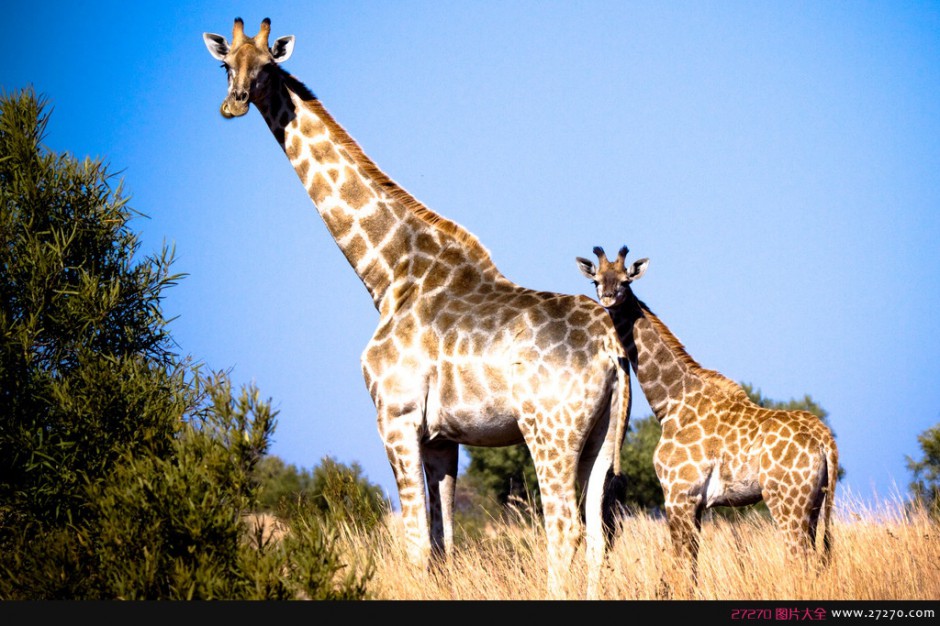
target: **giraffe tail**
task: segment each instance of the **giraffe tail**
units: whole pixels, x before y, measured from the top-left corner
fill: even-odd
[[[825,452],[826,454],[828,482],[824,501],[822,506],[820,523],[823,531],[823,545],[822,562],[823,566],[829,565],[831,558],[833,544],[832,531],[832,517],[838,472],[838,452],[834,440],[830,440]]]

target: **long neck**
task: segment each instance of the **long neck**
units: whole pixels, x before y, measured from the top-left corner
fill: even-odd
[[[459,249],[468,260],[484,268],[491,274],[497,273],[487,252],[468,231],[430,211],[382,172],[303,84],[279,68],[270,70],[270,86],[267,97],[255,103],[288,158],[335,241],[370,293],[377,308],[381,310],[388,295],[400,287],[404,274],[415,274],[415,254],[422,253],[432,259],[446,249]]]
[[[681,406],[689,395],[702,392],[706,386],[716,386],[725,393],[743,394],[739,386],[717,372],[703,368],[688,354],[681,343],[658,317],[642,302],[634,297],[631,290],[625,303],[609,310],[622,342],[626,348],[638,381],[650,406],[658,420],[662,422]]]

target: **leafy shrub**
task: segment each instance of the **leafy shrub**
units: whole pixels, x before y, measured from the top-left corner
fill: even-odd
[[[198,367],[177,356],[160,305],[163,291],[181,277],[170,273],[173,255],[165,246],[156,256],[139,256],[139,239],[128,225],[134,214],[102,163],[49,153],[41,144],[46,123],[45,102],[30,90],[0,98],[0,321],[0,573],[0,600],[86,599],[206,599],[363,598],[372,569],[346,566],[329,529],[300,518],[288,541],[254,541],[246,516],[258,506],[256,469],[275,427],[274,414],[251,387],[235,398],[225,375],[202,376]]]

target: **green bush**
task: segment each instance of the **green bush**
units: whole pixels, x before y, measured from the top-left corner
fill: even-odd
[[[921,433],[917,438],[922,454],[921,458],[917,459],[907,456],[906,460],[907,468],[912,474],[913,479],[909,484],[909,490],[912,496],[912,507],[921,506],[934,517],[940,518],[940,423]]]
[[[329,526],[340,527],[346,525],[366,531],[370,531],[377,526],[391,509],[391,503],[383,495],[380,487],[368,481],[358,463],[344,464],[329,456],[324,456],[312,472],[287,465],[278,457],[265,457],[259,464],[257,472],[261,509],[272,512],[282,518],[291,519],[313,515]]]
[[[540,493],[534,464],[526,443],[501,447],[481,447],[467,446],[466,450],[470,461],[463,475],[471,478],[489,496],[504,505],[511,501],[532,501],[536,507],[540,508]]]
[[[285,541],[259,541],[247,519],[258,503],[257,464],[267,450],[276,417],[254,388],[244,389],[236,399],[224,375],[203,376],[189,359],[177,356],[160,306],[164,288],[174,285],[181,276],[169,273],[174,254],[165,246],[156,256],[139,255],[140,241],[129,225],[134,213],[102,163],[49,153],[41,144],[47,121],[45,101],[28,89],[0,100],[0,407],[0,600],[93,599],[209,599],[364,598],[371,570],[368,563],[355,569],[342,562],[330,528],[300,518]]]
[[[0,100],[0,308],[0,401],[3,407],[0,442],[0,530],[38,523],[61,524],[82,518],[85,481],[101,478],[120,454],[165,452],[175,426],[165,416],[182,412],[187,400],[159,304],[162,290],[179,278],[169,272],[173,254],[165,247],[158,255],[138,259],[139,240],[127,225],[133,214],[101,163],[48,153],[40,146],[47,118],[42,112],[46,102],[27,92]]]
[[[183,427],[169,458],[127,458],[111,481],[90,498],[99,511],[98,522],[86,539],[97,542],[96,556],[107,576],[103,583],[106,596],[133,599],[290,599],[295,598],[346,599],[363,596],[370,574],[333,580],[346,565],[335,551],[333,533],[324,525],[298,518],[284,542],[269,540],[250,541],[253,529],[246,516],[257,508],[255,467],[267,447],[275,421],[268,402],[261,402],[255,389],[244,390],[236,401],[225,378],[218,378],[205,384],[210,404],[197,412]]]

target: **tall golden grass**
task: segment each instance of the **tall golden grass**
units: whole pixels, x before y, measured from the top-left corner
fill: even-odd
[[[873,507],[838,501],[833,523],[834,547],[830,567],[817,572],[787,563],[781,540],[771,520],[755,514],[732,520],[712,516],[703,523],[697,585],[690,585],[681,564],[674,562],[666,521],[643,514],[623,517],[607,564],[600,600],[940,600],[940,524],[922,509],[892,502]],[[374,600],[542,600],[546,598],[545,535],[533,516],[521,511],[514,519],[491,521],[483,538],[461,541],[452,559],[435,571],[412,567],[407,560],[400,520],[392,513],[379,529],[366,534],[349,527],[343,527],[340,542],[353,564],[371,559],[376,569],[369,590]],[[581,552],[566,582],[568,597],[582,599],[586,582]]]

